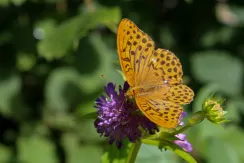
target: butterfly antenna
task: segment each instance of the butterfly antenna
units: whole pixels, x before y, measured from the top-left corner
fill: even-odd
[[[113,80],[108,79],[104,74],[99,75],[108,82],[111,82]]]
[[[126,99],[124,99],[119,109],[119,112],[121,110],[124,104]]]

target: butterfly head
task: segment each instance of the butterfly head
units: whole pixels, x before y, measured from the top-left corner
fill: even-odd
[[[135,95],[134,89],[130,88],[125,94],[125,96],[129,98],[130,99],[132,99]]]

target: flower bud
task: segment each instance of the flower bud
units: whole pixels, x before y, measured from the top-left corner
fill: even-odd
[[[206,118],[211,122],[217,124],[224,123],[222,122],[227,122],[228,120],[224,117],[227,113],[228,112],[223,110],[221,105],[223,102],[223,100],[218,100],[214,98],[211,98],[204,101],[203,105],[202,109],[205,114]]]

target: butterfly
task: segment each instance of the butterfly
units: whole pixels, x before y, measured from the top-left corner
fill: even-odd
[[[125,18],[121,20],[121,21],[118,27],[117,36],[117,42],[118,54],[122,71],[130,87],[130,89],[126,92],[126,96],[130,98],[134,97],[137,105],[147,118],[159,126],[166,128],[174,128],[178,126],[180,117],[183,111],[182,104],[190,103],[193,99],[194,93],[189,87],[183,84],[182,79],[183,73],[181,64],[178,58],[173,53],[168,50],[159,48],[155,50],[155,46],[153,40],[145,33],[136,26],[133,22]]]

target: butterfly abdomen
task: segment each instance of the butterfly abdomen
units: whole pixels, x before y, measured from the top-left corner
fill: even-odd
[[[168,86],[163,84],[161,85],[148,85],[141,87],[134,87],[134,92],[135,96],[143,96],[147,95],[154,96],[156,92],[158,95],[158,92],[160,92],[160,96],[161,96],[165,95],[168,91]]]

